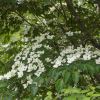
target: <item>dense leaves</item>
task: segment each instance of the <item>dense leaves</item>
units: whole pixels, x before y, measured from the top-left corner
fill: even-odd
[[[100,100],[100,17],[100,0],[0,0],[0,96],[1,100],[16,100],[14,99],[23,100],[82,100]],[[24,73],[20,73],[24,65],[26,66],[23,72]],[[12,70],[13,74],[9,75]],[[34,63],[37,65],[33,67]],[[83,48],[83,51],[79,50]],[[17,62],[21,60],[21,63]],[[3,78],[2,75],[6,75]],[[14,71],[13,73],[13,68],[15,72]],[[73,54],[76,53],[76,55]]]

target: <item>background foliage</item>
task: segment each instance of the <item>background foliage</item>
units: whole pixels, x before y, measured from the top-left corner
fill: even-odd
[[[15,56],[20,52],[24,45],[25,45],[29,44],[31,39],[32,39],[40,34],[44,34],[45,32],[49,32],[56,37],[54,39],[50,44],[52,46],[53,50],[52,52],[56,52],[59,56],[59,52],[63,49],[61,48],[66,47],[70,44],[70,45],[74,45],[74,47],[81,45],[84,47],[91,44],[92,45],[100,51],[100,2],[99,0],[16,0],[0,0],[0,73],[1,75],[9,71],[14,61]],[[62,67],[56,68],[58,69],[53,68],[50,66],[46,65],[48,69],[48,70],[39,77],[34,76],[32,77],[33,81],[38,83],[38,85],[34,84],[32,84],[25,89],[23,88],[18,79],[11,79],[6,81],[0,81],[0,96],[1,100],[15,100],[16,98],[19,100],[82,100],[100,100],[100,64],[98,65],[93,61],[95,60],[92,60],[88,61],[79,61],[75,62],[70,65],[66,65]],[[71,31],[73,36],[69,36],[67,32]],[[16,91],[15,87],[19,88]]]

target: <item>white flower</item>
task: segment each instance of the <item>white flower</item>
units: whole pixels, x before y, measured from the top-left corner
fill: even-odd
[[[26,58],[27,57],[22,57],[22,60],[25,60]]]
[[[94,61],[96,61],[96,64],[100,64],[100,57]]]
[[[33,65],[33,69],[36,70],[38,67],[35,65]]]
[[[24,75],[22,71],[18,72],[17,71],[18,77],[19,78],[23,77],[23,75]]]
[[[6,48],[11,45],[9,44],[5,44],[0,46],[4,47],[2,48]]]
[[[3,80],[4,78],[4,76],[0,76],[0,80]]]
[[[53,12],[56,8],[54,6],[50,8],[50,12]]]
[[[23,71],[21,72],[26,71],[27,67],[28,66],[23,65],[19,65],[21,66],[16,69],[19,71]]]
[[[29,38],[27,37],[25,37],[20,41],[24,42],[28,42],[29,40]]]
[[[51,62],[51,59],[50,58],[46,58],[45,61],[47,62]]]
[[[44,45],[45,48],[48,49],[53,49],[48,45]]]
[[[57,59],[54,66],[52,67],[56,68],[62,65],[61,64],[62,59]]]
[[[84,56],[83,54],[83,59],[86,60],[90,60],[91,58],[91,56],[86,54]]]
[[[15,91],[19,90],[18,89],[17,86],[14,90]]]
[[[11,72],[9,71],[8,73],[4,75],[5,80],[6,79],[10,79],[11,77]]]
[[[42,21],[45,25],[47,23],[45,19],[42,19]]]
[[[30,72],[34,69],[32,64],[29,64],[27,72]]]
[[[51,35],[47,35],[47,39],[53,39],[54,36],[53,35],[49,36]]]
[[[24,0],[17,0],[18,5],[19,4],[23,3]]]
[[[32,84],[33,81],[30,74],[28,77],[27,75],[27,84]]]
[[[70,31],[65,33],[69,36],[73,36],[73,32]]]
[[[41,72],[39,71],[35,72],[34,75],[36,75],[38,78],[40,76]]]
[[[26,89],[28,85],[29,84],[23,84],[24,89]]]
[[[29,64],[30,63],[32,62],[32,58],[29,58],[27,59]]]
[[[83,4],[83,0],[78,0],[78,5],[81,6]]]

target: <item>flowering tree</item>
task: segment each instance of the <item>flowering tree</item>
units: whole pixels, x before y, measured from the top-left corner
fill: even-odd
[[[22,100],[52,100],[59,100],[57,99],[64,100],[81,100],[79,99],[88,100],[92,99],[95,100],[99,100],[100,92],[99,84],[100,82],[100,36],[99,31],[100,2],[97,0],[38,0],[11,0],[7,1],[7,0],[4,1],[0,0],[0,27],[1,25],[0,33],[1,37],[0,44],[1,61],[0,62],[1,69],[0,74],[0,92],[1,96],[4,100],[9,98],[11,100],[15,99]]]

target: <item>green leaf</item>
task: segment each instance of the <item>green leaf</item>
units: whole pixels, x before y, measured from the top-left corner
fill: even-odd
[[[79,94],[75,94],[77,99],[78,100],[90,100],[90,97],[85,96],[87,95]]]
[[[92,97],[100,97],[100,93],[96,93],[98,94],[93,94]]]
[[[74,88],[70,87],[66,89],[63,89],[62,91],[65,95],[68,94],[80,94],[81,93],[81,89],[77,88]]]
[[[92,96],[94,93],[94,91],[89,92],[87,94],[88,96]]]
[[[77,96],[71,96],[73,95],[69,96],[68,95],[67,100],[77,100],[76,97]]]
[[[53,92],[49,91],[48,90],[47,95],[52,95],[52,93]]]
[[[80,75],[78,71],[75,71],[72,76],[73,80],[75,85],[77,85],[77,84],[79,81],[79,75]]]
[[[67,100],[67,97],[65,97],[61,100]]]
[[[5,82],[0,82],[0,88],[2,88],[7,87],[7,83]]]
[[[57,80],[57,81],[55,85],[56,90],[59,92],[64,88],[64,81],[61,79]]]
[[[91,90],[81,90],[82,95],[84,93],[90,92],[89,91]]]
[[[10,96],[6,95],[8,96],[5,95],[3,99],[6,100],[13,100],[13,97],[9,95]]]
[[[50,91],[47,92],[47,98],[46,96],[44,100],[52,100],[53,99],[52,96],[52,92]]]
[[[70,77],[70,72],[66,71],[64,71],[63,74],[64,82],[67,83]]]
[[[81,100],[91,100],[90,97],[83,96],[85,97]]]
[[[51,76],[50,77],[55,80],[53,81],[56,81],[59,77],[61,74],[61,72],[54,69],[55,70],[52,70],[51,74],[50,72]]]
[[[31,87],[31,91],[33,96],[35,96],[38,90],[38,87],[37,86],[33,84]]]

